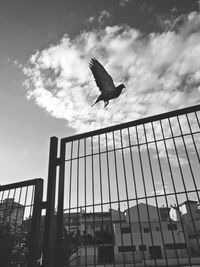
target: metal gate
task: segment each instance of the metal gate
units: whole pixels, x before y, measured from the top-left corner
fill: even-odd
[[[191,107],[130,122],[61,139],[59,154],[57,137],[51,137],[47,206],[44,259],[44,266],[110,266],[179,266],[184,265],[191,266],[200,264],[200,153],[200,105]]]
[[[40,257],[40,253],[42,250],[42,239],[40,238],[41,224],[41,208],[43,189],[43,179],[34,179],[31,180],[0,186],[0,266],[3,267],[26,267],[24,266],[33,267],[38,266],[38,260]]]

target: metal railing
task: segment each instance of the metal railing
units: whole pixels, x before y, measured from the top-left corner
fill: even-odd
[[[37,179],[6,185],[0,187],[0,266],[22,266],[35,267],[40,265],[44,267],[59,266],[161,266],[189,266],[200,265],[200,168],[200,107],[199,105],[98,130],[61,139],[59,154],[57,137],[51,137],[49,163],[47,197],[46,202],[42,202],[43,186],[43,179]],[[41,219],[42,208],[46,210],[45,216]]]
[[[194,106],[98,130],[61,139],[60,155],[57,156],[58,141],[56,137],[51,138],[51,147],[49,171],[50,182],[56,187],[56,170],[59,169],[58,190],[53,192],[56,197],[56,201],[52,201],[51,205],[56,208],[56,245],[55,250],[57,266],[66,264],[78,266],[111,266],[160,266],[185,265],[192,266],[200,263],[200,211],[199,207],[200,199],[200,106]],[[49,219],[54,214],[49,208]]]
[[[37,266],[37,259],[40,257],[38,252],[41,252],[42,240],[40,237],[40,227],[41,209],[40,205],[42,200],[43,186],[43,179],[34,179],[31,180],[0,186],[0,266],[4,267],[11,266],[23,267],[27,266],[30,267]]]

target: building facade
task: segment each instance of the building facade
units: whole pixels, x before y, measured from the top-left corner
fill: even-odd
[[[9,224],[11,228],[15,230],[15,233],[18,229],[17,228],[21,227],[23,222],[24,213],[25,207],[19,203],[15,202],[14,198],[5,198],[0,204],[0,219],[3,224],[7,223]]]
[[[72,232],[79,233],[80,237],[79,247],[77,253],[80,264],[87,264],[116,263],[131,263],[136,262],[141,263],[152,260],[161,260],[186,259],[186,258],[200,255],[199,237],[200,231],[200,215],[198,203],[194,201],[187,201],[176,207],[157,207],[143,203],[131,207],[123,212],[119,210],[110,209],[108,212],[86,213],[83,210],[79,213],[64,214],[65,229]],[[74,265],[72,260],[71,265]]]
[[[126,218],[126,222],[122,223],[118,223],[114,225],[116,241],[115,246],[115,253],[118,262],[124,262],[124,258],[126,262],[141,262],[146,260],[159,259],[167,259],[179,257],[180,258],[187,257],[187,245],[183,235],[183,230],[182,225],[180,221],[172,221],[169,215],[169,209],[165,208],[158,208],[151,205],[141,203],[125,211]]]

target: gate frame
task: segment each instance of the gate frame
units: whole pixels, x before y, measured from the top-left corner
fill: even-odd
[[[47,206],[45,225],[44,252],[43,259],[43,267],[51,267],[56,266],[63,267],[60,253],[62,249],[63,227],[63,212],[65,171],[65,161],[66,143],[102,134],[136,126],[173,117],[183,115],[194,112],[200,111],[200,105],[196,105],[168,112],[155,115],[132,121],[103,128],[96,130],[83,133],[67,137],[61,138],[60,141],[60,152],[57,158],[58,150],[58,138],[54,136],[50,139],[49,165],[48,174]],[[59,168],[58,187],[58,196],[57,200],[58,206],[57,215],[55,212],[55,202],[57,171],[57,167]],[[53,223],[55,214],[57,217],[56,220],[56,236],[54,240],[53,236]],[[52,242],[55,241],[56,246],[55,253],[52,254]]]
[[[35,179],[31,179],[31,180],[14,183],[0,186],[0,191],[10,190],[29,186],[35,186],[34,189],[34,196],[33,209],[31,221],[31,227],[30,236],[28,244],[28,253],[27,266],[30,267],[34,267],[38,266],[39,249],[40,234],[41,216],[41,206],[43,195],[43,179],[41,178],[37,178]]]
[[[58,147],[58,138],[54,136],[50,139],[49,159],[48,176],[47,195],[45,205],[46,203],[46,209],[44,237],[43,251],[42,262],[42,266],[45,267],[51,267],[55,266],[55,265],[54,242],[55,244],[54,236],[55,228],[54,230],[55,216],[55,204],[56,182],[56,170],[58,163],[57,157]]]

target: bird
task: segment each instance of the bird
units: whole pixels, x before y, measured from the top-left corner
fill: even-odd
[[[115,86],[112,78],[105,69],[102,65],[96,58],[92,58],[89,63],[89,66],[92,73],[96,82],[97,86],[98,86],[101,93],[91,107],[100,101],[104,101],[105,105],[104,104],[104,108],[109,104],[109,100],[116,98],[120,95],[124,87],[125,88],[126,88],[124,84],[120,84],[117,86]]]

